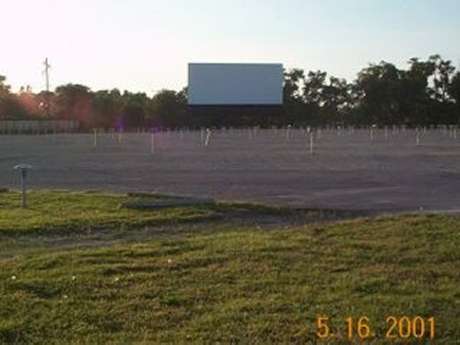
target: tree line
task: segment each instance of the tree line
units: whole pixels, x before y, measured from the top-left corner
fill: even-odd
[[[371,64],[360,71],[354,81],[350,83],[343,79],[335,77],[323,71],[306,71],[296,68],[284,72],[283,97],[284,101],[279,116],[258,119],[256,114],[251,120],[251,125],[258,125],[264,127],[287,124],[305,126],[343,125],[366,126],[375,124],[380,126],[393,125],[421,126],[438,125],[458,125],[460,118],[460,74],[449,60],[444,59],[438,55],[433,55],[425,60],[414,58],[410,59],[406,69],[400,69],[391,63],[383,61],[377,64]],[[121,92],[117,89],[93,91],[87,86],[76,84],[70,84],[59,86],[52,92],[43,91],[35,94],[29,87],[21,87],[20,92],[13,93],[6,82],[6,78],[0,75],[0,120],[57,119],[80,121],[82,128],[109,128],[120,127],[127,128],[159,126],[171,128],[180,127],[200,127],[207,123],[219,124],[218,118],[212,120],[191,116],[187,109],[187,88],[180,91],[168,90],[161,90],[151,97],[144,93]],[[245,124],[235,117],[234,123],[226,121],[225,125],[240,125]]]

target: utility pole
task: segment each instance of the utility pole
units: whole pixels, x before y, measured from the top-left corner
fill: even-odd
[[[46,82],[46,91],[49,92],[49,70],[51,66],[50,65],[48,61],[48,58],[45,58],[45,61],[43,63],[45,67],[44,71],[42,72],[45,74]]]
[[[48,61],[48,58],[45,58],[45,60],[43,63],[45,67],[43,71],[44,75],[45,73],[46,91],[45,102],[46,114],[48,118],[50,117],[50,113],[49,90],[49,70],[51,66],[50,65]]]

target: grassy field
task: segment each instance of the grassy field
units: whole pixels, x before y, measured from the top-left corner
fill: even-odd
[[[239,204],[206,204],[138,210],[121,207],[123,203],[137,201],[139,197],[93,193],[33,192],[30,196],[30,210],[18,210],[18,193],[0,193],[0,247],[4,252],[0,260],[0,343],[11,344],[207,344],[347,344],[345,317],[368,317],[373,335],[365,344],[399,343],[385,339],[387,316],[434,317],[436,325],[435,340],[409,338],[401,344],[460,344],[460,219],[452,216],[411,215],[314,223],[309,217],[304,225],[293,224],[286,210]],[[332,336],[325,340],[318,340],[317,316],[327,317]],[[147,231],[162,226],[162,232]],[[103,236],[116,232],[116,237]],[[233,222],[236,214],[241,221]],[[359,343],[356,335],[351,342]],[[65,245],[58,244],[66,237]]]

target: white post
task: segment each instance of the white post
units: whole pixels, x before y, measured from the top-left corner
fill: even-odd
[[[21,186],[22,196],[22,200],[21,204],[22,208],[27,208],[27,195],[26,184],[27,170],[25,169],[21,169]]]
[[[155,136],[153,131],[151,134],[150,147],[150,151],[152,155],[155,153]]]
[[[286,140],[289,141],[290,137],[290,133],[291,125],[288,125],[286,131]]]
[[[310,154],[313,155],[314,151],[314,137],[313,132],[311,132],[309,133],[310,139]]]
[[[416,132],[416,146],[419,146],[420,142],[420,137],[419,132],[417,127]]]
[[[206,137],[204,145],[206,148],[209,144],[211,135],[211,131],[208,127],[206,130]]]
[[[96,149],[97,145],[97,130],[95,127],[93,130],[94,138],[93,145]]]

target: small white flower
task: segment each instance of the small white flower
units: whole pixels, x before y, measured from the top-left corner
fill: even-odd
[[[74,274],[72,277],[72,281],[75,281],[76,280],[76,276]]]
[[[169,259],[167,260],[168,264],[171,264],[173,262],[171,261],[173,260]]]
[[[16,276],[14,274],[11,278],[12,280],[16,280]]]
[[[113,281],[118,282],[119,281],[119,277],[117,277],[113,279],[115,280]]]
[[[63,298],[66,299],[69,297],[67,295],[63,295]]]

